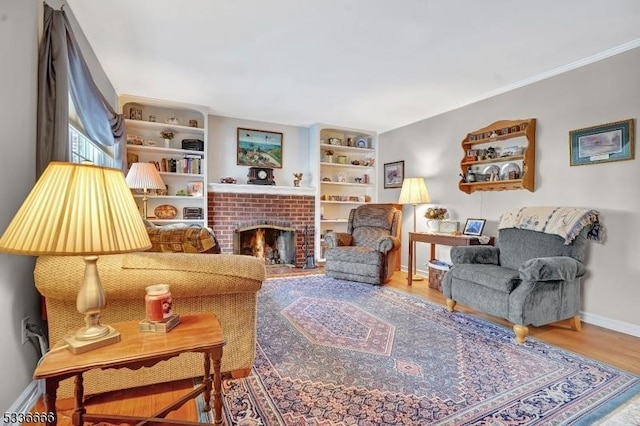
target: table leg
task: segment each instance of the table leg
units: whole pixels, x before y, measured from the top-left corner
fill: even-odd
[[[84,423],[83,417],[86,412],[86,410],[83,405],[84,401],[83,402],[84,395],[83,376],[81,372],[75,376],[75,389],[74,387],[75,406],[74,411],[72,415],[72,424],[78,426],[82,426]]]
[[[222,395],[221,372],[221,362],[223,349],[220,347],[214,351],[213,356],[214,378],[213,376],[214,398],[214,425],[223,425],[222,414]]]
[[[208,412],[211,408],[210,407],[210,402],[212,382],[211,373],[211,353],[205,352],[204,355],[204,374],[203,381],[204,389],[203,393],[204,405],[204,410]]]
[[[59,380],[55,378],[49,378],[45,380],[45,392],[43,396],[43,401],[46,413],[53,413],[53,416],[47,415],[46,426],[55,426],[57,423],[57,414],[56,407],[57,389],[59,384]]]
[[[408,271],[407,276],[408,286],[412,286],[413,274],[414,276],[415,260],[414,258],[415,254],[415,241],[409,235],[409,243],[408,266]]]
[[[430,243],[430,261],[435,260],[436,258],[436,244],[432,243]]]

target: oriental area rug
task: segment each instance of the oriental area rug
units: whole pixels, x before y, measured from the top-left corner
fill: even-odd
[[[524,345],[515,344],[511,329],[462,313],[449,313],[444,306],[389,288],[338,280],[323,275],[268,279],[259,293],[257,329],[257,351],[254,369],[248,378],[223,381],[224,421],[229,425],[563,425],[619,424],[605,419],[640,393],[640,377],[528,337]]]

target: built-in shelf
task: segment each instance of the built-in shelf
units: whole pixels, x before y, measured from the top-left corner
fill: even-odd
[[[321,219],[321,222],[324,223],[347,223],[348,221],[349,220],[345,218],[343,219]]]
[[[127,165],[137,162],[149,162],[155,164],[166,187],[162,192],[168,195],[160,195],[154,190],[148,195],[147,210],[152,216],[155,209],[167,205],[174,208],[177,213],[174,219],[159,219],[153,216],[147,219],[158,224],[184,223],[208,226],[208,213],[206,196],[178,195],[191,193],[195,188],[204,189],[207,179],[208,108],[201,106],[123,94],[119,98],[120,111],[125,115],[126,139],[126,155]],[[170,129],[175,135],[166,146],[161,134],[163,129]],[[134,189],[134,197],[138,206],[142,206],[144,196]],[[194,147],[202,147],[203,150],[181,149],[186,139]],[[172,172],[168,170],[178,170],[181,172]],[[198,216],[201,219],[190,219]],[[184,173],[189,170],[194,173]]]
[[[147,195],[148,200],[157,199],[165,199],[188,200],[203,200],[205,196],[194,196],[186,195],[188,196],[169,195],[163,196],[165,195]],[[142,198],[145,196],[142,194],[134,194],[134,198]]]
[[[127,144],[127,150],[131,152],[135,152],[156,153],[169,155],[173,154],[178,155],[197,155],[201,156],[205,154],[201,151],[189,150],[172,148],[168,148],[160,146],[153,146],[139,145]]]
[[[338,145],[324,144],[320,144],[321,149],[325,150],[332,150],[338,152],[364,153],[375,153],[375,149],[369,148],[365,148],[353,147]]]
[[[346,164],[341,163],[329,162],[320,162],[321,166],[336,167],[343,168],[364,169],[373,169],[373,166],[371,166],[355,165],[346,163]]]
[[[370,184],[357,183],[345,182],[344,182],[322,181],[321,184],[326,185],[346,186],[363,187],[374,187],[372,186],[374,185]]]

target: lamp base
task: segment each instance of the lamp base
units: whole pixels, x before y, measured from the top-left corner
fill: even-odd
[[[412,281],[422,281],[426,279],[422,276],[413,274],[415,275],[412,276]]]
[[[78,354],[86,352],[115,343],[120,342],[120,333],[111,326],[106,325],[109,331],[106,335],[90,340],[81,340],[77,339],[75,333],[65,336],[64,340],[69,350],[74,354]]]

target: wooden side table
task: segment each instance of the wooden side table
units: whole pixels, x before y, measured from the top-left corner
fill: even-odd
[[[205,410],[210,410],[210,400],[213,382],[215,425],[222,425],[222,407],[220,367],[223,347],[226,342],[217,317],[211,313],[181,316],[181,323],[168,333],[140,332],[138,321],[133,321],[110,324],[121,333],[121,342],[81,354],[73,354],[63,347],[63,342],[58,343],[44,358],[34,372],[34,379],[44,379],[46,388],[44,397],[45,411],[55,413],[55,417],[46,425],[55,425],[57,421],[56,402],[56,393],[60,381],[75,375],[75,407],[72,419],[73,425],[82,425],[86,422],[94,422],[105,421],[118,424],[155,424],[166,422],[164,418],[167,414],[183,405],[187,401],[203,393]],[[87,413],[84,404],[83,373],[93,369],[125,368],[133,370],[143,367],[148,367],[186,352],[199,352],[204,354],[204,374],[203,383],[192,391],[167,407],[147,418],[117,415]],[[193,424],[193,422],[181,422],[172,420],[171,424]],[[213,365],[213,379],[210,373]]]
[[[435,251],[436,245],[459,246],[481,245],[481,244],[477,237],[462,235],[457,235],[434,233],[419,233],[409,232],[409,244],[408,267],[408,273],[407,275],[408,285],[412,286],[413,276],[416,272],[415,249],[416,242],[430,243],[430,261],[435,259]],[[489,245],[494,245],[494,237],[490,237]]]

